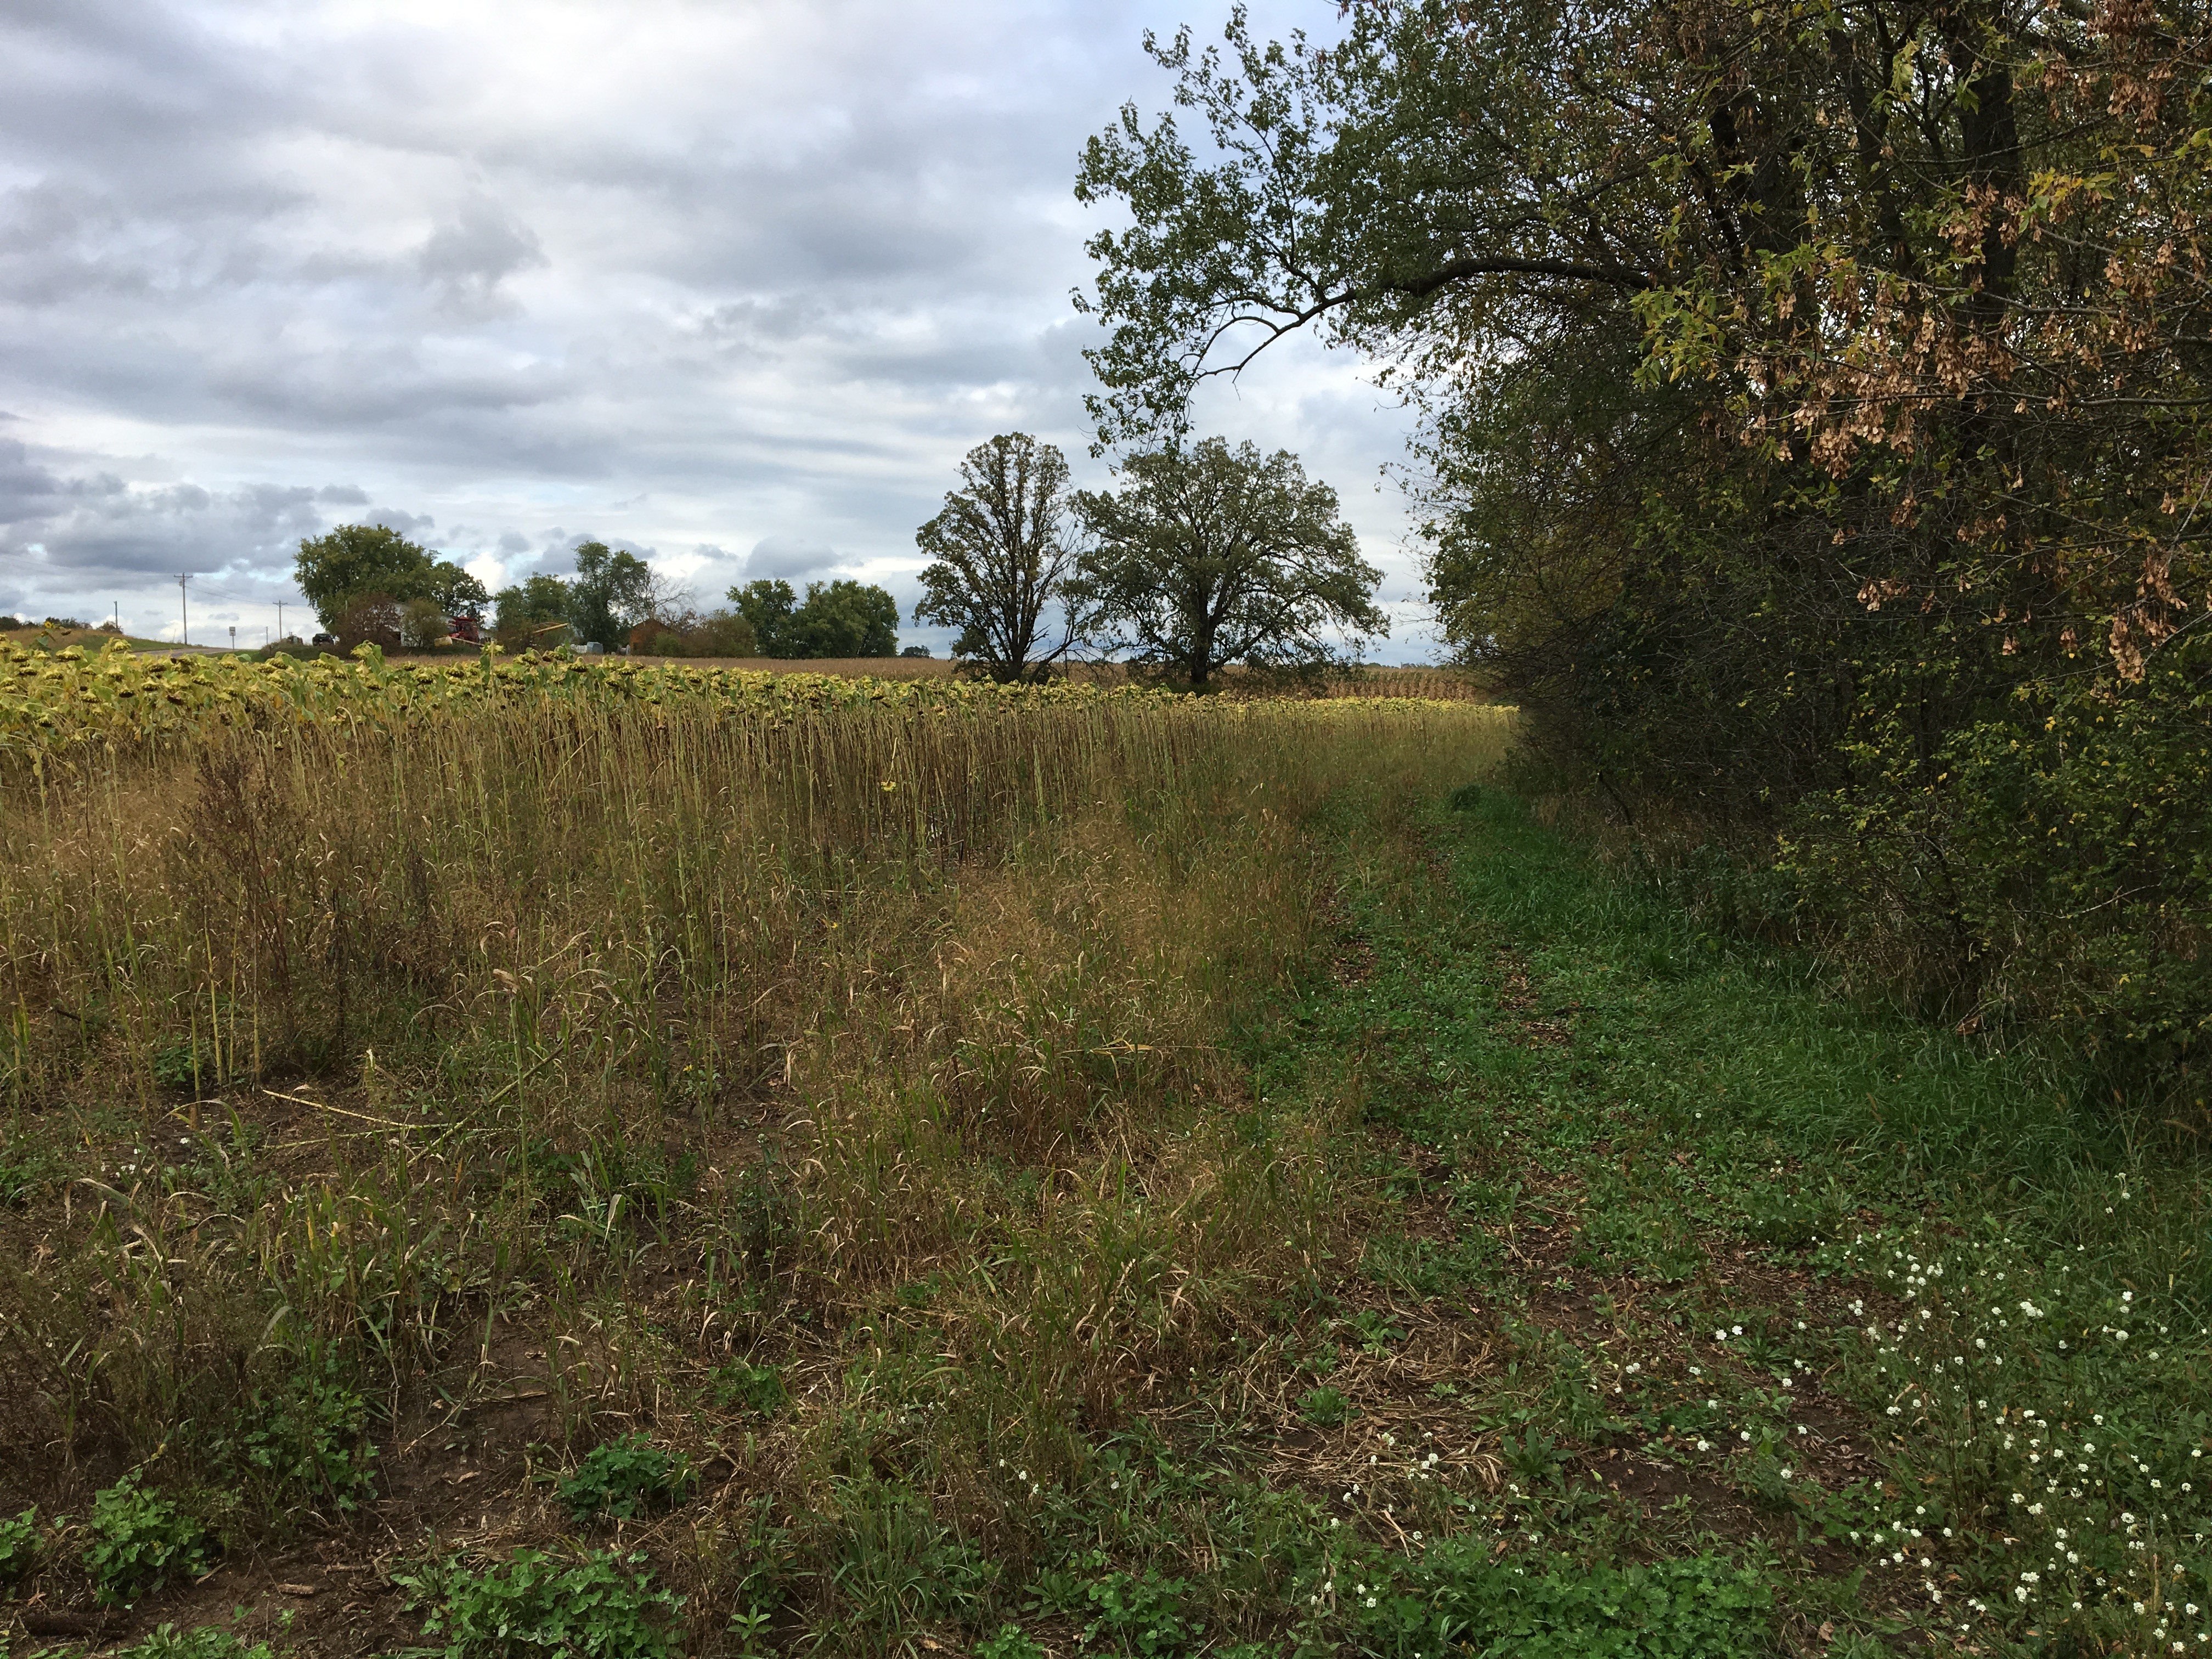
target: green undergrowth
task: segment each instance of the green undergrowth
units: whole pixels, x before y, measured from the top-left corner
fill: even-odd
[[[396,1580],[412,1606],[424,1611],[423,1633],[434,1644],[423,1651],[449,1659],[507,1659],[508,1656],[543,1653],[574,1659],[663,1659],[671,1650],[666,1626],[681,1599],[653,1586],[637,1554],[624,1559],[600,1550],[566,1564],[538,1551],[518,1548],[505,1561],[475,1570],[452,1558],[434,1560]]]
[[[1304,1042],[1262,1066],[1263,1084],[1289,1090],[1325,1054],[1357,1071],[1370,1175],[1404,1206],[1362,1242],[1360,1275],[1400,1323],[1409,1359],[1449,1328],[1479,1328],[1494,1361],[1427,1387],[1500,1464],[1503,1493],[1467,1497],[1449,1545],[1571,1561],[1578,1597],[1620,1560],[1741,1586],[1730,1624],[1794,1651],[1869,1653],[1929,1639],[1987,1653],[2194,1651],[2212,1624],[2206,1544],[2208,1220],[2200,1164],[2161,1127],[2081,1100],[2062,1071],[1838,1001],[1806,963],[1702,934],[1657,899],[1607,878],[1502,793],[1466,789],[1433,827],[1444,884],[1370,878],[1362,914],[1376,964],[1365,981],[1301,1010]],[[1425,1586],[1440,1546],[1432,1540],[1370,1568],[1392,1595],[1421,1603],[1438,1635],[1452,1598]],[[1381,1479],[1343,1498],[1366,1536],[1434,1501]],[[1338,1383],[1347,1415],[1407,1409]],[[1486,1653],[1481,1614],[1455,1640]],[[1740,1578],[1715,1580],[1690,1564],[1720,1559]],[[1730,1651],[1708,1633],[1680,1651]],[[1561,1650],[1610,1651],[1595,1637]]]

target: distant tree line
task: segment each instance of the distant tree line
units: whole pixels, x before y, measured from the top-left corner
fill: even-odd
[[[480,619],[491,596],[479,580],[456,562],[441,560],[388,526],[343,525],[320,537],[301,540],[295,564],[295,580],[328,632],[349,644],[368,641],[388,647],[429,646],[447,635],[447,617]]]
[[[884,657],[897,652],[898,605],[888,590],[846,578],[808,584],[803,599],[784,580],[757,580],[728,590],[731,607],[699,611],[685,591],[663,580],[643,557],[592,539],[576,546],[572,575],[538,572],[493,594],[471,574],[384,526],[353,524],[301,542],[295,576],[328,632],[343,650],[367,641],[388,649],[428,647],[450,636],[455,618],[489,626],[492,637],[509,650],[586,644],[658,655],[801,659]]]
[[[916,532],[917,545],[929,556],[914,619],[951,629],[956,662],[1004,683],[1039,679],[1078,654],[1105,656],[1194,690],[1210,690],[1230,666],[1264,674],[1310,674],[1341,664],[1389,627],[1373,597],[1381,573],[1364,561],[1330,486],[1308,478],[1295,456],[1211,437],[1192,441],[1181,435],[1122,458],[1113,489],[1075,490],[1060,450],[1020,432],[997,435],[969,453],[940,512]],[[424,647],[447,637],[452,618],[489,619],[492,637],[510,649],[585,643],[647,654],[801,659],[884,658],[896,653],[900,611],[883,587],[844,578],[807,583],[803,596],[782,579],[755,579],[728,589],[726,606],[702,611],[637,555],[592,539],[576,546],[573,575],[538,573],[492,595],[471,574],[383,526],[346,526],[301,543],[296,579],[339,646]]]
[[[915,616],[955,629],[954,658],[1001,682],[1037,679],[1079,652],[1109,656],[1199,690],[1212,687],[1224,667],[1308,673],[1335,665],[1389,625],[1372,598],[1381,574],[1363,560],[1332,489],[1308,479],[1295,457],[1214,438],[1173,441],[1124,458],[1115,490],[1072,491],[1064,455],[1025,433],[1000,434],[969,453],[941,512],[916,532],[917,546],[931,556]]]

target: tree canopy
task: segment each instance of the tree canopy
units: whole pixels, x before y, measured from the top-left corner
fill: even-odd
[[[325,626],[333,627],[354,600],[375,596],[401,605],[414,599],[428,599],[447,615],[480,617],[491,597],[480,581],[458,564],[435,559],[429,550],[382,525],[347,525],[300,543],[294,574],[297,584]]]
[[[571,625],[574,613],[569,583],[560,576],[539,572],[526,578],[523,582],[501,589],[495,597],[495,632],[509,645],[527,647],[534,638],[558,625]]]
[[[1079,589],[1111,649],[1202,689],[1224,665],[1241,663],[1264,669],[1304,667],[1328,661],[1337,654],[1329,629],[1364,636],[1388,633],[1388,621],[1371,599],[1381,573],[1361,560],[1354,532],[1340,519],[1334,490],[1307,479],[1297,460],[1285,451],[1265,457],[1249,441],[1233,448],[1217,436],[1188,447],[1176,442],[1127,458],[1117,491],[1079,493],[1077,507],[1095,541],[1081,560]]]
[[[763,578],[729,590],[728,596],[741,617],[750,626],[763,654],[773,658],[845,658],[890,656],[896,650],[897,606],[895,598],[884,588],[848,579],[809,583],[802,601],[786,580]]]
[[[569,617],[580,641],[597,642],[607,650],[616,650],[627,641],[631,629],[653,612],[653,574],[647,562],[627,550],[612,550],[598,540],[586,540],[576,547],[574,575],[568,585]]]
[[[916,544],[933,560],[921,574],[923,596],[915,612],[916,621],[933,621],[957,630],[952,654],[978,665],[993,678],[1005,684],[1036,678],[1073,649],[1083,635],[1083,617],[1071,586],[1078,554],[1065,457],[1058,449],[1023,433],[998,435],[969,452],[962,465],[963,488],[947,494],[942,511],[916,532]],[[1061,614],[1056,630],[1048,623],[1048,611],[1056,605]]]
[[[2197,738],[2212,712],[2212,635],[2196,624],[2212,599],[2212,17],[2191,0],[2018,7],[1989,0],[1722,0],[1717,4],[1366,0],[1330,47],[1259,42],[1235,14],[1221,51],[1148,40],[1205,144],[1129,108],[1085,149],[1078,193],[1127,208],[1130,226],[1094,236],[1101,440],[1126,444],[1181,432],[1193,386],[1299,328],[1370,356],[1425,416],[1413,471],[1425,507],[1432,593],[1456,647],[1510,686],[1543,750],[1603,787],[1632,818],[1651,800],[1774,859],[1812,920],[1951,1016],[2079,1019],[2104,1053],[2178,1054],[2212,1027],[2212,954],[2185,945],[2212,923],[2212,753]]]

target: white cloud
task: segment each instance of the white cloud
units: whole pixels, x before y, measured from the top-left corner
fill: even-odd
[[[1089,483],[1080,350],[1095,335],[1066,297],[1089,274],[1071,189],[1077,149],[1127,98],[1160,108],[1167,82],[1138,49],[1142,29],[1182,21],[1164,1],[988,0],[948,8],[884,0],[433,4],[428,0],[20,0],[0,16],[0,608],[171,616],[174,569],[190,568],[270,621],[296,539],[344,519],[414,514],[480,571],[551,568],[583,536],[665,550],[670,568],[709,596],[749,574],[860,572],[910,586],[913,527],[932,515],[969,447],[1017,426],[1060,443]],[[1297,450],[1396,568],[1387,592],[1407,591],[1399,502],[1367,487],[1406,428],[1340,361],[1290,353],[1215,405],[1219,430]],[[1261,27],[1334,29],[1334,0],[1285,0],[1255,9]],[[1188,15],[1210,30],[1227,9],[1214,0]]]

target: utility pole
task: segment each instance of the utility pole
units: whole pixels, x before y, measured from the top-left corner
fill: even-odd
[[[113,602],[113,612],[116,631],[121,633],[119,623],[119,602]]]
[[[277,617],[277,636],[280,640],[285,637],[284,633],[282,615],[285,602],[276,601]]]
[[[186,599],[186,587],[189,579],[189,573],[180,573],[179,577],[180,597],[180,644],[189,645],[188,608]]]

